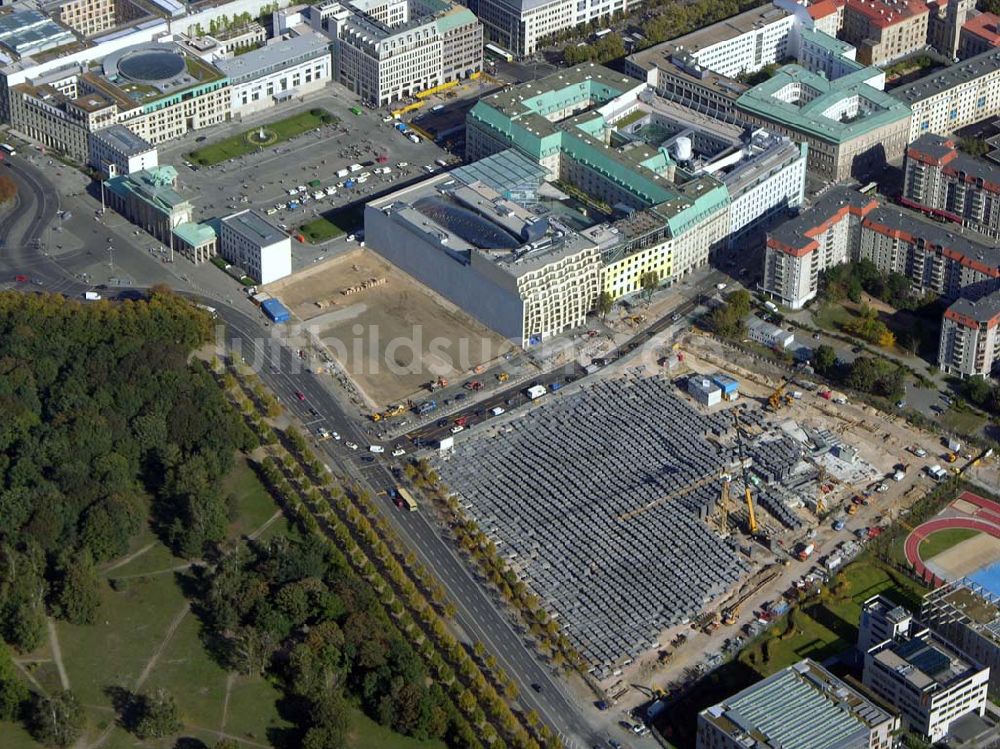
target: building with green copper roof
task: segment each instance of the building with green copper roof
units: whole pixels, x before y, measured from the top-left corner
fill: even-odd
[[[551,180],[571,186],[599,204],[627,212],[651,210],[665,224],[664,244],[675,254],[669,262],[660,258],[653,265],[639,264],[639,268],[653,267],[658,274],[680,275],[707,262],[709,248],[720,240],[730,199],[725,184],[708,175],[694,177],[677,165],[667,148],[633,140],[614,145],[615,122],[624,119],[641,105],[640,97],[648,95],[647,84],[597,64],[584,64],[523,85],[511,87],[480,100],[470,111],[467,120],[466,146],[468,159],[483,158],[512,147],[543,166]],[[621,289],[633,289],[634,283],[617,283]],[[691,247],[677,255],[677,246]]]
[[[876,87],[884,78],[877,68],[861,67],[832,80],[825,75],[794,64],[782,67],[769,79],[742,94],[736,101],[737,112],[750,122],[807,143],[809,147],[809,168],[819,175],[837,181],[853,177],[863,178],[875,173],[889,163],[901,161],[907,143],[911,112],[905,103]]]

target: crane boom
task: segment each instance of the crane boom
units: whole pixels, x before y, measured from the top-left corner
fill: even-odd
[[[747,469],[747,462],[744,450],[742,427],[739,420],[739,408],[732,409],[736,432],[738,451],[744,487],[745,500],[748,512],[748,532],[752,536],[757,534],[758,528]]]

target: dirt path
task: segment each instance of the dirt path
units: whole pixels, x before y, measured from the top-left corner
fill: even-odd
[[[61,649],[55,624],[51,618],[46,619],[53,660],[57,668],[61,685],[64,690],[70,689],[70,684],[67,673],[65,669],[61,653]]]
[[[228,708],[232,689],[235,678],[235,674],[231,672],[227,675],[226,689],[223,707],[222,716],[219,732],[224,732],[228,718]]]
[[[127,564],[146,553],[156,546],[156,541],[150,543],[131,554],[116,562],[102,571],[104,575]]]
[[[173,573],[189,569],[193,566],[204,564],[203,560],[192,560],[194,561],[172,567],[154,571],[127,575],[117,576],[116,579],[121,580],[148,577]]]
[[[30,671],[28,671],[23,662],[15,659],[14,662],[15,666],[20,670],[28,681],[44,696],[48,695],[47,690],[44,689]],[[42,660],[32,662],[48,662]]]
[[[248,537],[251,540],[255,540],[283,515],[282,511],[279,509],[266,521],[260,526],[249,534]]]

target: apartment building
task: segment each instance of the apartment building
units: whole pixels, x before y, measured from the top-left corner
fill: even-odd
[[[904,170],[904,183],[900,200],[903,204],[925,213],[955,222],[974,231],[996,239],[1000,238],[1000,166],[992,162],[973,157],[958,150],[956,139],[927,133],[921,136],[908,147]]]
[[[962,128],[1000,114],[1000,49],[992,49],[943,69],[935,71],[917,80],[893,90],[891,95],[908,105],[913,112],[907,142],[913,142],[923,134],[928,132],[940,135],[951,135]]]
[[[215,64],[229,81],[230,108],[233,116],[240,116],[270,108],[275,102],[301,96],[324,87],[332,80],[332,61],[327,38],[320,34],[308,32],[286,39],[277,39],[267,45],[228,59],[219,60]]]
[[[990,667],[990,684],[992,689],[1000,688],[1000,600],[980,585],[968,580],[960,579],[946,584],[928,593],[923,600],[920,613],[921,621],[976,662]]]
[[[638,5],[639,0],[519,0],[475,0],[474,10],[484,27],[486,38],[519,57],[534,54],[540,42],[558,32],[592,21],[609,18],[616,12],[627,13]]]
[[[504,191],[474,179],[467,184],[453,174],[436,176],[365,205],[366,245],[494,330],[526,347],[584,323],[600,292],[600,255],[595,244],[555,219],[539,216],[528,208],[502,196]],[[509,185],[519,181],[515,176]]]
[[[946,738],[953,721],[971,713],[983,716],[986,703],[990,669],[977,664],[917,621],[911,621],[906,631],[869,648],[864,657],[863,684],[878,697],[894,707],[900,713],[902,726],[934,742]]]
[[[893,732],[898,728],[898,720],[861,692],[835,676],[813,661],[807,659],[778,672],[698,714],[697,749],[800,749],[888,749],[893,746]]]
[[[1000,283],[990,282],[973,289],[964,290],[959,298],[948,307],[943,316],[939,342],[938,365],[942,372],[961,377],[989,377],[995,372],[1000,358],[1000,342],[998,338],[998,324],[1000,320]],[[982,661],[991,665],[996,661],[996,657]]]
[[[926,3],[919,0],[846,0],[841,36],[858,49],[858,60],[867,65],[884,65],[924,47],[927,43],[929,9]]]
[[[888,640],[894,640],[907,634],[913,621],[913,614],[904,607],[896,604],[880,594],[866,600],[863,604],[858,630],[857,650],[863,655],[876,646]]]
[[[1000,46],[1000,16],[985,12],[977,15],[965,23],[961,28],[957,53],[958,58],[963,60],[983,53]]]
[[[792,309],[799,309],[818,294],[819,273],[829,268],[847,262],[860,241],[862,219],[879,205],[876,200],[847,187],[836,187],[826,192],[811,208],[773,229],[767,235],[761,290],[779,303]]]
[[[905,208],[883,205],[873,210],[863,219],[858,258],[870,260],[884,275],[893,272],[906,276],[920,292],[932,292],[948,301],[957,299],[965,288],[975,284],[997,283],[1000,278],[1000,249],[987,237],[953,226],[941,225]]]
[[[244,210],[221,219],[219,223],[219,254],[229,262],[244,270],[248,275],[260,284],[268,284],[291,274],[291,238],[254,210]]]
[[[928,4],[930,12],[928,20],[928,31],[927,42],[938,51],[950,59],[963,56],[959,52],[964,28],[977,13],[975,0],[929,0]]]
[[[330,2],[311,8],[309,14],[310,24],[333,39],[333,69],[335,78],[372,105],[382,106],[445,83],[466,78],[482,70],[483,27],[470,10],[447,0],[392,0],[388,2],[368,2],[364,0],[349,0],[345,2]]]
[[[156,147],[150,144],[122,125],[115,124],[89,134],[89,165],[101,173],[103,179],[121,175],[129,175],[139,171],[151,169],[158,166],[158,153]]]

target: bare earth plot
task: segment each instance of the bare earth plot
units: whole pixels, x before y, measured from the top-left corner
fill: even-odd
[[[361,248],[265,288],[267,292],[277,297],[315,333],[372,402],[382,405],[407,399],[436,377],[455,378],[511,349],[505,339],[497,335],[367,249]],[[375,280],[374,284],[347,295],[342,291]]]

